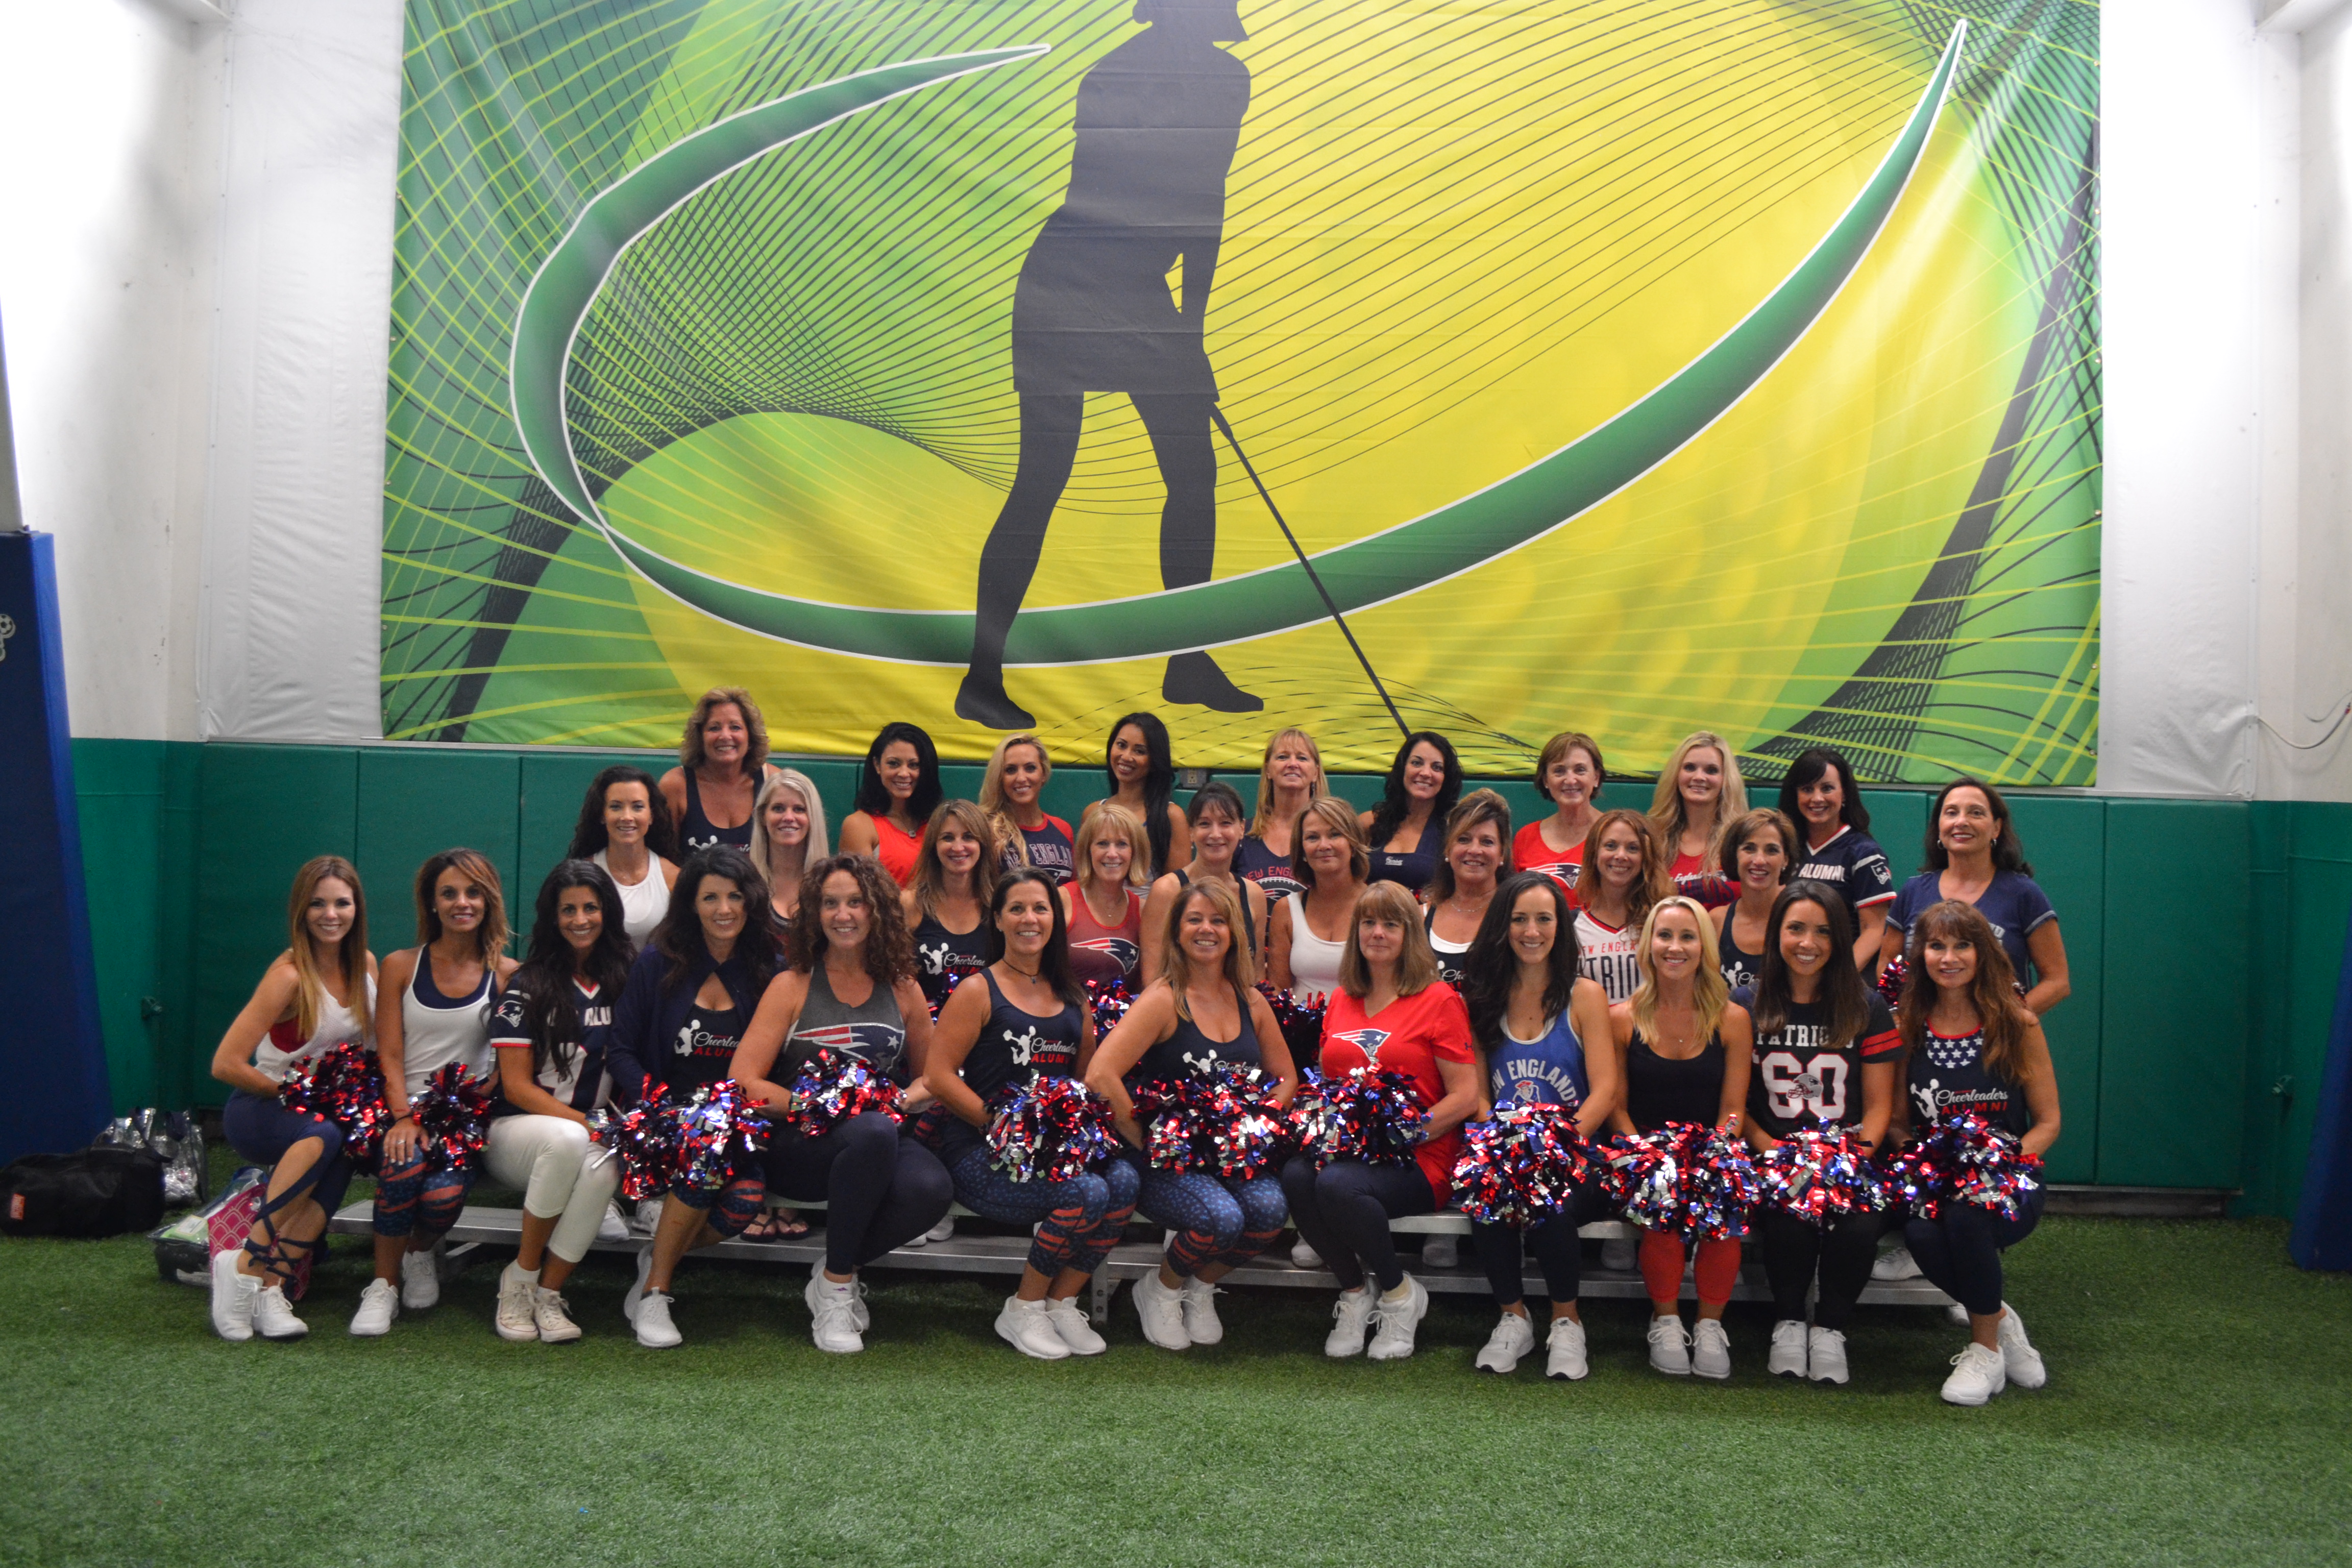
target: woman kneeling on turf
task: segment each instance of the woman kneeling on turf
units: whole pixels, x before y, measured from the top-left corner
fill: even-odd
[[[607,1057],[613,1011],[634,959],[620,892],[604,868],[586,859],[566,859],[553,868],[538,894],[527,955],[493,1007],[490,1028],[501,1093],[485,1138],[484,1161],[493,1178],[525,1190],[518,1258],[500,1275],[495,1328],[509,1342],[569,1342],[581,1337],[560,1291],[594,1239],[620,1178],[616,1161],[589,1140],[587,1117],[609,1097]]]
[[[1096,1050],[1087,1082],[1111,1102],[1121,1136],[1141,1152],[1147,1136],[1136,1118],[1128,1086],[1210,1078],[1223,1068],[1259,1068],[1276,1086],[1273,1099],[1286,1106],[1297,1087],[1297,1074],[1271,1007],[1253,985],[1255,975],[1238,934],[1242,911],[1236,891],[1220,882],[1192,885],[1172,906],[1160,945],[1165,969]],[[1171,1230],[1172,1238],[1158,1271],[1135,1282],[1135,1302],[1145,1337],[1160,1348],[1177,1351],[1220,1342],[1223,1331],[1214,1309],[1214,1281],[1272,1244],[1286,1224],[1287,1212],[1276,1173],[1251,1179],[1152,1169],[1139,1152],[1143,1173],[1139,1208]]]
[[[1061,902],[1048,876],[1024,866],[1011,871],[994,890],[989,917],[986,968],[961,983],[940,1015],[926,1073],[928,1086],[950,1114],[941,1153],[953,1179],[955,1199],[989,1220],[1037,1226],[1019,1287],[996,1321],[996,1331],[1023,1352],[1043,1360],[1099,1353],[1108,1347],[1074,1300],[1117,1241],[1136,1203],[1140,1175],[1129,1161],[1113,1154],[1067,1181],[1021,1180],[992,1165],[985,1139],[998,1095],[1046,1077],[1082,1078],[1096,1047],[1089,1005],[1071,972]]]
[[[1907,1088],[1915,1132],[1924,1132],[1940,1120],[1972,1113],[2019,1138],[2025,1153],[2040,1157],[2055,1142],[2060,1130],[2060,1103],[2050,1051],[2039,1019],[2015,994],[2014,974],[1999,937],[1973,904],[1944,900],[1913,921],[1906,943],[1909,972],[1898,1016],[1906,1055]],[[1914,1215],[1906,1225],[1906,1242],[1926,1278],[1968,1310],[1972,1338],[1940,1392],[1947,1403],[1980,1406],[2011,1382],[2029,1389],[2042,1387],[2047,1373],[2016,1312],[2003,1301],[2002,1252],[2032,1232],[2042,1215],[2046,1189],[2038,1183],[2020,1199],[2016,1218],[2004,1218],[1975,1204],[1948,1199],[1935,1220]]]
[[[822,1050],[837,1062],[861,1060],[871,1073],[898,1084],[919,1083],[930,1046],[931,1018],[914,973],[913,943],[901,917],[898,889],[873,857],[845,855],[820,860],[809,868],[799,894],[799,913],[787,938],[787,968],[771,982],[733,1058],[730,1075],[776,1112],[762,1162],[767,1188],[789,1199],[826,1203],[825,1257],[814,1267],[805,1294],[817,1348],[840,1354],[863,1351],[862,1332],[870,1325],[858,1268],[925,1233],[946,1214],[952,1197],[949,1176],[935,1154],[900,1133],[900,1122],[877,1110],[842,1119],[819,1136],[809,1137],[783,1124],[798,1071]],[[907,1109],[911,1112],[929,1103],[929,1092],[919,1086]]]
[[[1410,1357],[1418,1323],[1428,1309],[1428,1291],[1402,1268],[1389,1227],[1391,1218],[1433,1213],[1446,1204],[1463,1124],[1477,1110],[1481,1098],[1467,1014],[1458,994],[1440,979],[1417,901],[1397,882],[1380,882],[1360,897],[1340,963],[1340,990],[1326,1009],[1319,1065],[1327,1082],[1360,1068],[1396,1070],[1410,1079],[1415,1100],[1427,1115],[1414,1163],[1396,1166],[1342,1158],[1318,1167],[1311,1152],[1294,1157],[1284,1169],[1283,1188],[1298,1231],[1343,1285],[1325,1353],[1339,1359],[1365,1352],[1368,1331],[1371,1360]]]

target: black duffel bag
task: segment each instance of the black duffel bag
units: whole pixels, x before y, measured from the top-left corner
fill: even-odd
[[[38,1153],[24,1156],[0,1170],[0,1235],[79,1237],[109,1237],[149,1229],[160,1222],[164,1209],[163,1160],[148,1149],[101,1146],[65,1154]]]

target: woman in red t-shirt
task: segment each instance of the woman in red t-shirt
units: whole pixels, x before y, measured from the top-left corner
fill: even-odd
[[[1293,1158],[1283,1173],[1283,1188],[1298,1231],[1343,1284],[1325,1353],[1340,1359],[1364,1352],[1370,1330],[1371,1359],[1398,1359],[1412,1353],[1416,1326],[1428,1309],[1428,1290],[1402,1269],[1389,1228],[1391,1218],[1431,1213],[1446,1203],[1462,1127],[1478,1107],[1479,1081],[1466,1008],[1454,990],[1439,980],[1416,900],[1398,883],[1375,883],[1360,899],[1339,964],[1340,993],[1330,999],[1325,1016],[1319,1067],[1328,1080],[1368,1065],[1405,1074],[1428,1118],[1414,1163],[1396,1166],[1339,1159],[1318,1168],[1307,1154]]]

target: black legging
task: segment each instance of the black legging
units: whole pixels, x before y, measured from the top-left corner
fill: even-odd
[[[2004,1219],[1978,1205],[1955,1200],[1942,1204],[1939,1219],[1910,1218],[1906,1225],[1906,1241],[1925,1277],[1975,1316],[1992,1316],[2001,1310],[2003,1296],[2002,1250],[2029,1236],[2042,1216],[2046,1189],[2037,1185],[2021,1200],[2016,1220]]]
[[[1471,1231],[1474,1246],[1498,1306],[1518,1305],[1524,1299],[1525,1256],[1533,1252],[1553,1304],[1576,1301],[1580,1289],[1580,1225],[1602,1216],[1608,1205],[1598,1187],[1588,1184],[1571,1194],[1570,1203],[1558,1216],[1523,1229],[1509,1225],[1472,1222]]]
[[[1376,1166],[1355,1161],[1336,1161],[1319,1169],[1304,1155],[1293,1158],[1283,1170],[1282,1184],[1292,1218],[1301,1235],[1348,1289],[1363,1285],[1368,1273],[1383,1292],[1396,1289],[1404,1278],[1388,1223],[1391,1218],[1432,1213],[1436,1205],[1427,1180],[1417,1163]]]
[[[825,1267],[835,1274],[847,1274],[928,1231],[946,1214],[952,1200],[951,1182],[944,1166],[929,1149],[899,1134],[899,1124],[877,1111],[848,1118],[819,1140],[780,1134],[762,1157],[770,1189],[789,1199],[826,1201]]]
[[[1811,1319],[1818,1327],[1843,1331],[1849,1322],[1859,1296],[1869,1280],[1879,1238],[1892,1221],[1884,1214],[1848,1215],[1825,1227],[1778,1210],[1766,1210],[1759,1215],[1762,1258],[1776,1309],[1776,1321],[1803,1322],[1807,1316],[1806,1296],[1818,1270],[1820,1293]]]

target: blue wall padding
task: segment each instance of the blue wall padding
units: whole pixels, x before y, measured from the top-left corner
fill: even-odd
[[[2352,1270],[2352,928],[2348,928],[2315,1122],[2298,1211],[2289,1247],[2295,1263],[2307,1269]]]

